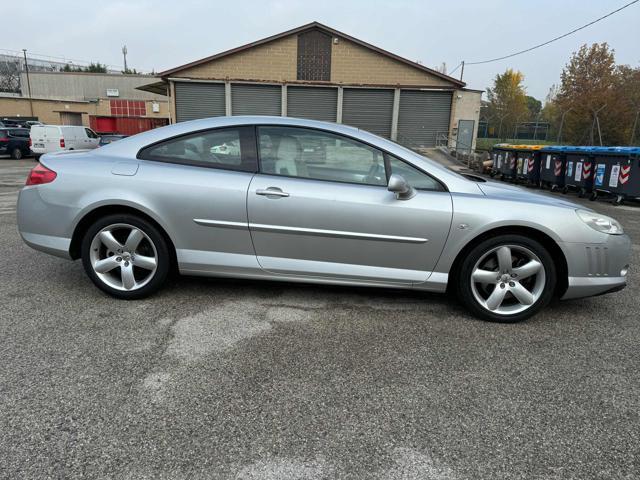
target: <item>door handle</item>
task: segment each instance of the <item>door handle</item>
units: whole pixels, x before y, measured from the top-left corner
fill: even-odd
[[[260,189],[256,190],[256,195],[266,196],[290,197],[289,193],[284,192],[280,189],[278,189],[275,187],[270,187],[266,189]]]

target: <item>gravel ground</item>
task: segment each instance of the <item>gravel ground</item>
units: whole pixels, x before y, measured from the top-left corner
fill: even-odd
[[[313,479],[330,478],[419,479],[535,479],[640,478],[640,339],[638,270],[632,268],[629,288],[618,293],[590,299],[556,303],[524,324],[498,325],[477,321],[447,297],[389,290],[309,286],[280,283],[183,278],[174,281],[160,294],[144,301],[122,302],[105,296],[86,279],[79,262],[69,262],[30,250],[15,231],[15,195],[33,161],[0,161],[0,478],[162,478]],[[583,202],[621,220],[634,241],[632,265],[640,265],[640,211],[639,207]]]

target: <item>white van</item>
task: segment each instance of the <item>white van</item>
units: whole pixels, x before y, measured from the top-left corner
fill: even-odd
[[[67,150],[93,149],[98,147],[99,141],[99,137],[94,131],[89,128],[81,126],[36,125],[33,125],[30,130],[31,149],[36,159],[43,154],[56,151]]]

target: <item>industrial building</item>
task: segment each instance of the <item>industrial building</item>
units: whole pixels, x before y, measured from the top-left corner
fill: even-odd
[[[0,122],[3,118],[18,119],[31,119],[50,124],[91,126],[98,133],[110,133],[133,134],[170,123],[167,96],[139,90],[135,88],[153,81],[155,77],[147,75],[104,74],[100,73],[35,71],[28,74],[23,70],[19,75],[19,86],[16,92],[0,92]]]
[[[171,118],[177,122],[218,115],[278,115],[309,118],[352,125],[394,140],[413,148],[432,147],[445,142],[464,151],[474,147],[478,125],[481,91],[468,89],[464,82],[389,52],[314,21],[309,24],[227,51],[161,72],[161,80],[138,88],[158,94],[167,94],[170,98],[169,105]]]

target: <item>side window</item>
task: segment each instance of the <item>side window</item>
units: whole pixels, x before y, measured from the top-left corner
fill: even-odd
[[[390,174],[398,174],[405,178],[411,186],[417,189],[436,191],[443,191],[442,185],[433,178],[414,167],[396,158],[389,155],[388,158],[389,160]]]
[[[175,138],[151,146],[141,150],[138,157],[142,159],[188,164],[218,168],[256,172],[256,157],[253,139],[253,127],[240,127],[211,130]]]
[[[89,138],[98,138],[98,135],[90,129],[89,128],[85,128],[86,133]]]
[[[387,182],[385,173],[383,153],[378,150],[351,139],[327,132],[309,129],[292,127],[273,127],[265,126],[258,129],[261,173],[370,185],[386,186]]]

